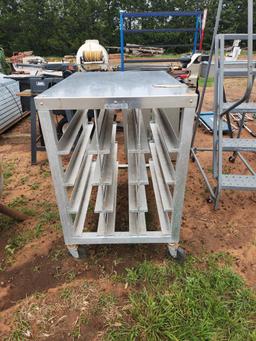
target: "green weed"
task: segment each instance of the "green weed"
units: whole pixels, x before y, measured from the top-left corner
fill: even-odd
[[[12,178],[13,172],[15,169],[15,165],[16,167],[15,163],[11,162],[9,163],[3,163],[2,168],[3,166],[3,176],[5,180],[8,180],[11,176]]]
[[[211,87],[214,86],[214,79],[213,77],[209,77],[207,83],[207,87]],[[199,78],[199,83],[198,81],[199,87],[203,87],[205,79],[204,81],[204,78]]]
[[[30,185],[30,187],[32,190],[36,190],[39,189],[40,185],[38,183],[34,183]]]
[[[145,262],[132,269],[127,269],[126,274],[122,280],[130,284],[129,310],[123,312],[117,327],[110,326],[107,335],[107,340],[139,340],[162,341],[168,340],[173,341],[197,340],[222,341],[238,341],[242,340],[255,341],[256,315],[256,297],[254,292],[245,287],[244,281],[229,268],[224,255],[218,255],[201,261],[191,258],[182,266],[170,261],[160,265],[156,265],[151,262]]]

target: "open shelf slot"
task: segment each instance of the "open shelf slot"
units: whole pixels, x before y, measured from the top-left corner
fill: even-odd
[[[74,222],[75,232],[76,235],[80,235],[83,231],[87,212],[90,200],[91,193],[92,189],[92,182],[95,166],[95,162],[92,162],[89,176],[86,182],[82,182],[81,186],[83,190],[84,191],[78,206],[79,206],[79,209]]]
[[[115,231],[116,212],[116,208],[117,190],[117,184],[114,189],[115,190],[114,197],[114,209],[112,213],[100,213],[99,218],[97,231],[98,235],[110,235],[114,233]],[[118,168],[118,163],[117,166]]]
[[[154,143],[150,143],[150,146],[152,158],[154,165],[154,170],[156,175],[156,179],[158,186],[161,199],[164,212],[171,212],[173,208],[172,205],[172,196],[170,190],[168,186],[164,180],[158,157]]]
[[[136,185],[130,185],[129,183],[129,212],[132,213],[147,212],[148,210],[145,187],[144,185],[134,186]]]
[[[156,150],[164,177],[165,181],[168,185],[174,185],[175,183],[175,172],[174,167],[172,163],[171,158],[165,146],[162,142],[159,136],[159,132],[155,123],[150,123],[151,130],[152,132]]]
[[[128,153],[149,153],[149,147],[147,137],[143,120],[143,116],[141,110],[130,110],[127,114],[127,135]]]
[[[129,230],[130,234],[137,235],[144,234],[147,232],[146,225],[145,213],[141,212],[139,213],[129,213]]]
[[[89,140],[93,125],[94,124],[88,123],[85,128],[81,135],[73,152],[69,163],[64,176],[64,180],[65,186],[74,186],[77,177],[80,170],[81,164],[86,152],[86,150]]]
[[[88,153],[91,154],[109,154],[110,152],[111,147],[112,133],[113,129],[116,129],[116,123],[113,123],[114,113],[114,111],[106,110],[102,110],[100,113],[98,120],[98,141],[99,145],[97,147],[97,132],[95,128],[94,132],[93,137],[88,149]]]
[[[118,168],[118,163],[117,161],[115,167],[114,165],[113,174],[113,181],[111,185],[103,185],[99,186],[97,196],[94,213],[113,213],[115,209],[115,205],[117,189]]]
[[[95,174],[93,182],[93,185],[97,186],[102,185],[110,185],[112,184],[113,174],[113,170],[117,160],[117,144],[115,143],[116,131],[116,126],[113,126],[112,133],[111,145],[110,154],[98,155],[96,162]]]
[[[82,127],[83,124],[87,122],[87,111],[78,110],[76,113],[73,117],[66,130],[60,139],[57,144],[58,152],[59,155],[69,155],[77,137],[79,132]]]
[[[164,209],[161,198],[160,191],[157,180],[156,171],[155,173],[154,163],[153,161],[149,161],[150,168],[152,180],[155,196],[156,203],[157,207],[160,224],[161,229],[163,234],[170,234],[170,226],[171,226],[169,217],[167,212],[164,211]]]
[[[170,122],[166,116],[166,114],[160,109],[153,109],[153,111],[155,115],[155,120],[159,134],[160,137],[163,143],[166,147],[169,153],[172,153],[177,152],[179,143],[178,137],[177,137],[175,132]]]
[[[137,185],[141,184],[146,185],[148,184],[148,178],[144,154],[139,154],[137,153],[131,154],[132,153],[128,154],[128,180],[130,185]]]
[[[90,176],[92,176],[90,174],[92,166],[92,155],[91,157],[90,155],[85,157],[82,163],[82,165],[79,172],[79,176],[76,181],[71,196],[69,213],[75,214],[78,213],[79,209],[80,209],[84,194],[84,190],[86,189],[86,185]],[[92,168],[95,169],[95,166]]]

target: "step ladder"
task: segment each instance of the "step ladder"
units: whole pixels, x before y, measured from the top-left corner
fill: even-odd
[[[244,123],[246,113],[256,113],[256,104],[251,101],[251,94],[256,74],[256,64],[253,60],[253,41],[256,40],[256,35],[253,34],[253,0],[248,0],[248,34],[216,34],[215,38],[215,77],[214,100],[214,113],[215,111],[213,126],[213,148],[197,148],[192,146],[191,153],[192,157],[196,162],[198,167],[202,174],[210,193],[216,209],[217,208],[221,197],[222,190],[247,190],[249,191],[256,190],[256,172],[246,158],[246,153],[256,153],[256,138],[242,138],[241,135]],[[240,62],[232,62],[232,67],[227,68],[225,60],[225,42],[231,40],[236,40],[236,39],[248,41],[247,68],[237,68]],[[227,78],[236,78],[239,77],[247,78],[247,85],[246,90],[242,98],[236,102],[228,102],[224,87],[224,80]],[[198,151],[212,151],[213,175],[216,186],[212,187],[207,175],[204,170],[197,155]],[[223,133],[223,128],[226,125],[225,118],[234,113],[238,113],[242,116],[236,137],[231,131],[230,137],[225,137]],[[223,162],[227,158],[231,163],[235,163],[237,157],[240,159],[248,171],[248,174],[234,174],[234,169],[231,174],[224,172]]]

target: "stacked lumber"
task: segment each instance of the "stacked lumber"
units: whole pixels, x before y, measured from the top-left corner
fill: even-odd
[[[164,49],[159,47],[155,47],[139,45],[135,44],[128,44],[127,42],[125,49],[126,52],[128,53],[132,53],[133,55],[140,56],[146,56],[161,55],[164,53]]]

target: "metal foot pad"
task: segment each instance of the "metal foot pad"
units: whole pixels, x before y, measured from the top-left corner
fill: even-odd
[[[68,250],[69,252],[74,258],[79,259],[78,245],[67,245]]]
[[[185,250],[180,247],[179,246],[177,243],[172,243],[174,244],[168,244],[168,250],[171,257],[179,262],[181,262],[185,261],[186,255],[186,254]]]

